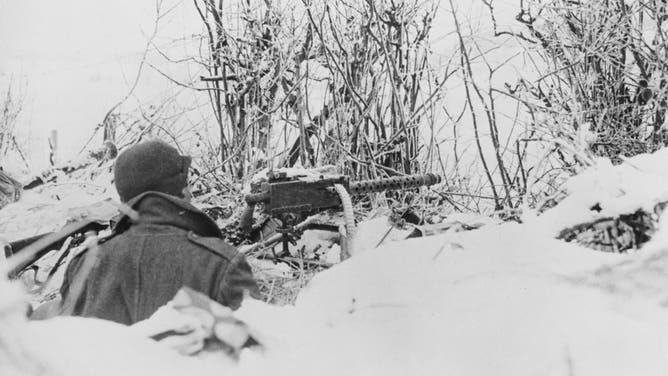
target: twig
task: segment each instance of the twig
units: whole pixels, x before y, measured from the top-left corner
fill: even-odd
[[[291,262],[296,263],[302,265],[300,263],[313,265],[328,268],[336,264],[334,264],[318,260],[312,260],[303,258],[299,258],[290,256],[280,256],[275,258],[271,255],[266,255],[261,258],[273,261],[278,261]]]

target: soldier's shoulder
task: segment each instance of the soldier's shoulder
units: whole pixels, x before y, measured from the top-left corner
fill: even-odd
[[[205,249],[210,252],[222,257],[229,261],[231,261],[240,254],[239,253],[236,248],[228,243],[222,239],[215,237],[207,237],[201,236],[197,234],[190,230],[187,234],[188,241]]]

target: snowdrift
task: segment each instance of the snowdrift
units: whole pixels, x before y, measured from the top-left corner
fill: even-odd
[[[409,240],[369,251],[317,276],[302,294],[290,312],[274,312],[256,302],[248,302],[238,315],[265,333],[271,333],[283,344],[261,361],[248,359],[240,364],[240,370],[247,368],[250,374],[261,369],[288,374],[330,374],[531,375],[589,374],[593,375],[666,374],[666,326],[664,304],[668,275],[643,266],[650,264],[666,271],[668,255],[663,249],[632,257],[596,252],[529,234],[521,225],[506,225],[462,234]]]
[[[64,318],[39,323],[27,322],[19,314],[8,315],[17,299],[0,299],[0,364],[8,364],[7,349],[16,337],[28,349],[35,342],[57,344],[27,353],[48,368],[74,375],[139,374],[183,375],[186,364],[197,364],[199,374],[270,375],[401,375],[412,374],[435,375],[667,375],[668,367],[668,213],[657,216],[658,232],[640,250],[627,254],[604,253],[554,239],[559,230],[601,216],[617,215],[643,208],[649,209],[668,198],[668,175],[662,171],[668,160],[668,149],[649,155],[641,155],[615,167],[605,163],[573,179],[568,186],[569,195],[562,203],[540,215],[527,213],[524,224],[488,225],[479,230],[399,241],[365,251],[316,276],[299,296],[294,306],[278,307],[248,299],[235,315],[252,327],[265,347],[264,351],[245,350],[234,366],[209,357],[205,359],[164,356],[166,349],[123,333],[132,329],[88,319]],[[85,356],[96,360],[64,369],[64,364],[77,364],[82,346],[70,346],[68,341],[92,343],[104,341],[104,355],[86,351]],[[107,369],[104,365],[115,360],[109,353],[127,354],[136,341],[146,357],[130,356]],[[1,294],[9,294],[14,288],[4,281]],[[15,324],[7,325],[10,316]]]

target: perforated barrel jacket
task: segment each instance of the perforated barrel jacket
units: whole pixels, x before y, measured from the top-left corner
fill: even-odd
[[[170,301],[183,285],[203,293],[222,304],[237,309],[246,293],[257,296],[257,287],[250,268],[243,255],[223,240],[220,230],[210,218],[187,202],[168,195],[156,192],[146,192],[127,203],[140,214],[136,224],[127,217],[123,217],[116,226],[111,237],[101,242],[95,263],[86,279],[82,292],[74,303],[71,314],[81,316],[103,318],[128,325],[147,318],[161,306]],[[61,291],[64,301],[68,300],[73,279],[82,274],[85,252],[76,256],[68,266]]]

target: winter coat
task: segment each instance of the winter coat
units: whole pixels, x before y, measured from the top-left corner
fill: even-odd
[[[245,293],[257,295],[257,287],[250,268],[243,255],[230,245],[221,239],[222,235],[215,223],[207,216],[189,203],[172,196],[156,192],[145,192],[127,203],[140,214],[136,224],[127,216],[123,217],[115,227],[112,235],[100,243],[97,259],[86,280],[81,294],[72,307],[72,315],[101,318],[129,325],[147,318],[161,306],[171,300],[183,285],[206,294],[217,302],[235,309],[239,307]],[[77,274],[86,274],[82,267],[86,258],[84,253],[75,256],[68,266],[61,290],[64,302],[68,302],[70,289]]]

